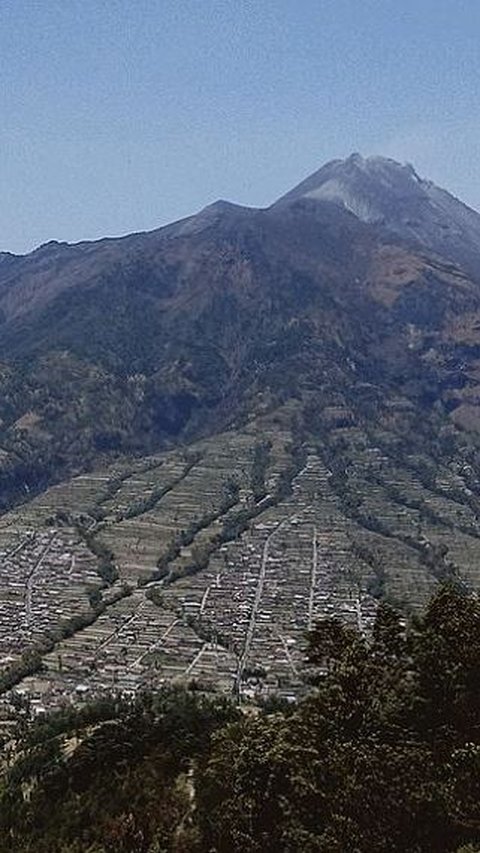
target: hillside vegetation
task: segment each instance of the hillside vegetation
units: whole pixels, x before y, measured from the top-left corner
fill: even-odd
[[[217,697],[175,690],[138,696],[134,701],[108,700],[77,710],[60,711],[30,726],[23,722],[21,703],[17,731],[3,741],[0,847],[13,853],[158,853],[169,850],[201,853],[337,851],[420,853],[473,853],[480,845],[480,601],[457,586],[441,586],[422,616],[412,621],[407,628],[390,605],[380,606],[370,642],[334,619],[318,623],[310,634],[309,663],[313,693],[295,706],[272,702],[267,706],[238,708]]]
[[[50,243],[23,257],[10,256],[0,265],[0,508],[6,508],[57,481],[125,455],[142,455],[232,428],[257,414],[262,405],[273,407],[295,398],[308,407],[311,392],[318,393],[321,406],[347,405],[352,423],[371,422],[398,396],[408,402],[417,416],[435,428],[435,418],[445,426],[478,432],[480,295],[478,285],[480,217],[443,192],[441,208],[432,203],[432,187],[390,160],[379,165],[351,160],[335,164],[335,174],[352,192],[381,207],[382,217],[364,220],[340,200],[325,200],[320,191],[330,170],[311,177],[319,193],[298,191],[263,211],[218,202],[191,218],[151,233],[75,245]]]

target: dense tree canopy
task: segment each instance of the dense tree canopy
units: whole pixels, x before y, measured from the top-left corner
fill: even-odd
[[[389,604],[380,604],[371,639],[363,638],[350,627],[329,619],[317,625],[309,637],[309,671],[314,685],[308,697],[293,707],[270,710],[246,706],[241,713],[227,701],[176,690],[127,702],[108,702],[79,711],[63,712],[27,728],[4,779],[1,803],[1,850],[23,851],[87,851],[91,853],[183,851],[194,853],[254,853],[303,852],[354,853],[476,853],[480,848],[480,610],[479,598],[452,584],[440,588],[423,615],[407,625]]]
[[[212,752],[202,766],[198,790],[199,808],[207,849],[263,851],[370,851],[454,851],[463,844],[480,844],[480,607],[478,599],[451,585],[442,587],[421,618],[406,632],[401,619],[389,605],[381,604],[370,643],[349,628],[329,619],[319,624],[311,634],[309,659],[316,668],[317,690],[291,713],[249,718],[231,725],[216,735]]]

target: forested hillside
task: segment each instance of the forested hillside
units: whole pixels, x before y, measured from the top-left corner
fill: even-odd
[[[111,699],[77,710],[60,710],[31,726],[24,723],[26,711],[19,699],[17,728],[3,738],[0,849],[20,853],[155,853],[162,851],[286,853],[357,851],[361,853],[473,853],[480,848],[480,603],[461,586],[441,586],[422,616],[406,623],[390,605],[380,605],[370,641],[351,628],[331,618],[317,624],[310,634],[308,660],[312,695],[295,705],[272,701],[267,705],[238,707],[217,696],[174,690],[136,696],[136,700]]]

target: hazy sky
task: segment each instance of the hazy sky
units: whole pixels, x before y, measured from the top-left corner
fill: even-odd
[[[385,154],[413,162],[419,172],[445,186],[480,209],[480,3],[475,0],[0,0],[0,250],[24,252],[49,239],[73,241],[149,229],[188,214],[221,197],[244,204],[266,205],[327,160],[353,152]]]

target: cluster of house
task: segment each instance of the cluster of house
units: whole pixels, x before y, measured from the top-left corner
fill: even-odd
[[[22,680],[15,690],[30,699],[36,714],[69,701],[80,701],[114,691],[129,693],[170,682],[195,683],[204,688],[222,689],[245,697],[275,693],[292,699],[302,691],[306,633],[321,616],[339,616],[355,623],[361,631],[369,630],[375,611],[375,601],[361,590],[352,567],[353,554],[343,518],[328,485],[328,473],[317,457],[311,456],[294,482],[293,495],[259,515],[243,535],[214,551],[206,569],[166,586],[161,580],[133,590],[113,602],[89,625],[56,644],[54,650],[44,655],[42,670]],[[78,606],[95,574],[80,553],[83,545],[50,528],[27,535],[2,563],[12,568],[11,559],[16,560],[14,573],[23,607],[20,618],[28,637],[54,623],[68,600]],[[51,608],[50,621],[41,621],[41,613]],[[48,590],[60,592],[50,599]]]
[[[89,593],[99,588],[101,583],[96,567],[97,561],[78,537],[53,528],[9,530],[8,540],[0,551],[0,670],[15,662],[22,653],[35,647],[48,633],[68,624],[80,612],[90,610]]]
[[[361,589],[355,569],[359,559],[353,552],[343,518],[328,487],[328,472],[317,458],[312,456],[295,480],[293,496],[270,508],[238,539],[224,545],[211,557],[208,568],[166,592],[166,599],[180,600],[183,611],[210,642],[219,643],[235,655],[238,662],[233,684],[240,694],[278,694],[293,697],[301,688],[305,659],[306,635],[318,619],[327,616],[336,616],[353,623],[363,632],[370,630],[376,612],[376,601]],[[195,668],[199,677],[206,677],[199,660]]]

